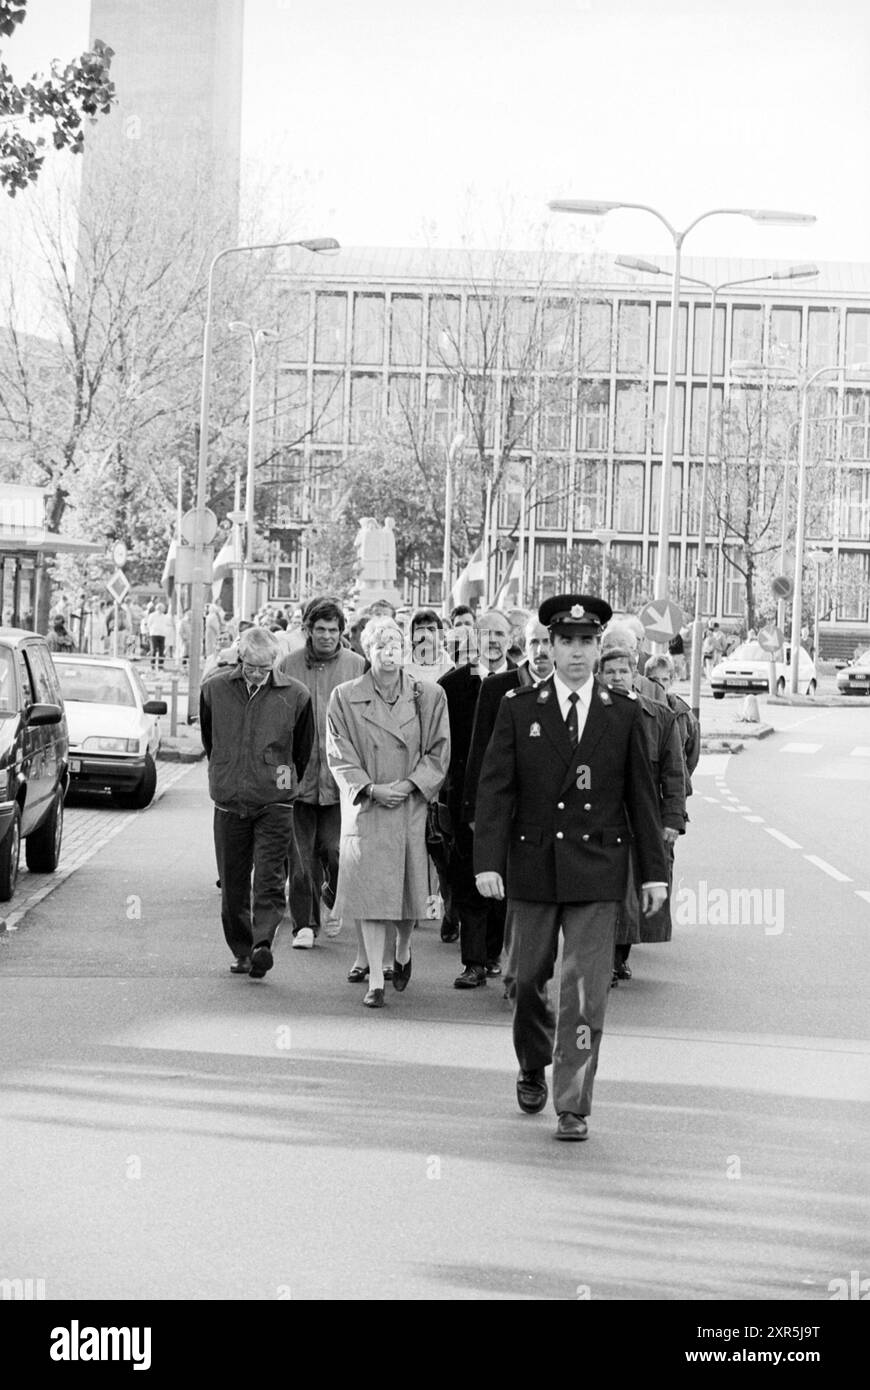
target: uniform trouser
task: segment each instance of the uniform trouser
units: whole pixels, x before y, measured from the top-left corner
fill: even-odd
[[[459,919],[461,961],[464,966],[483,966],[499,959],[504,945],[506,903],[482,897],[476,889],[473,867],[473,833],[467,825],[458,828],[455,836],[453,854],[453,901],[454,913]]]
[[[303,928],[310,927],[317,933],[320,928],[320,905],[321,885],[326,882],[327,904],[334,903],[338,875],[341,822],[341,804],[323,805],[301,802],[297,800],[294,804],[294,824],[297,855],[291,856],[290,873],[290,907],[293,920],[294,933]]]
[[[553,1062],[553,1101],[557,1113],[589,1114],[606,1007],[610,992],[618,902],[557,904],[508,900],[507,918],[510,947],[509,974],[515,982],[513,1030],[514,1046],[522,1070],[540,1070]],[[556,961],[560,926],[564,940],[558,1016],[555,1020],[548,998],[548,984],[553,975]]]
[[[275,804],[256,810],[246,816],[216,808],[214,818],[214,842],[222,897],[221,914],[225,938],[232,953],[238,957],[250,954],[254,944],[265,942],[271,945],[285,910],[286,861],[289,853],[292,862],[296,859],[293,844],[293,807],[288,804]]]

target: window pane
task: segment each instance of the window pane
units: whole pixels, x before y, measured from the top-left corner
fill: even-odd
[[[644,371],[648,362],[648,349],[650,306],[644,303],[621,303],[618,310],[618,335],[617,370],[623,372]]]
[[[282,360],[303,363],[308,362],[308,345],[311,322],[311,303],[309,294],[305,292],[282,295],[280,317],[280,343],[279,350]]]
[[[762,315],[760,307],[735,307],[732,316],[732,346],[731,355],[732,361],[740,360],[760,363],[762,356]]]
[[[870,470],[843,469],[841,478],[840,501],[840,521],[839,533],[842,539],[866,539],[870,534]]]
[[[568,301],[552,301],[543,307],[541,332],[544,366],[555,368],[561,367],[567,369],[573,362],[573,305]]]
[[[550,379],[542,378],[539,386],[540,394],[540,444],[545,449],[565,450],[570,448],[571,404],[569,384],[563,377]]]
[[[540,604],[545,598],[554,596],[561,591],[564,583],[567,549],[565,541],[537,541],[535,545],[534,602]]]
[[[653,411],[653,453],[663,453],[664,428],[667,388],[665,384],[656,384],[654,388]],[[684,448],[685,402],[685,385],[677,384],[675,388],[673,430],[673,453],[681,454]]]
[[[419,365],[422,357],[422,299],[417,296],[393,296],[391,302],[391,333],[390,362],[399,365]]]
[[[355,375],[351,381],[351,415],[350,436],[351,442],[357,443],[373,430],[380,419],[381,383],[379,377],[372,375]]]
[[[847,390],[845,394],[844,411],[846,418],[853,417],[853,423],[845,423],[843,429],[843,456],[850,459],[870,459],[870,394],[863,391]]]
[[[769,361],[775,365],[794,369],[798,368],[800,357],[801,310],[797,308],[778,308],[774,307],[771,312]]]
[[[607,303],[592,302],[580,304],[580,356],[581,370],[585,372],[610,371],[611,361],[611,336],[612,314],[611,305]]]
[[[344,362],[346,355],[345,343],[347,304],[347,296],[343,294],[320,293],[316,297],[315,359],[320,362]]]
[[[614,526],[618,531],[639,532],[643,531],[643,505],[644,465],[639,463],[617,464],[615,471],[614,502]]]
[[[457,432],[459,418],[457,406],[458,396],[456,383],[448,377],[431,376],[427,378],[426,397],[427,435],[430,442],[448,445]]]
[[[340,374],[320,372],[314,373],[312,438],[323,442],[343,443],[343,423],[344,379]]]
[[[672,464],[671,473],[670,504],[670,534],[680,535],[682,527],[682,466]],[[661,465],[654,465],[651,470],[650,529],[656,533],[659,527],[661,478],[662,472]]]
[[[382,364],[384,349],[385,300],[384,295],[356,295],[354,300],[353,339],[353,362],[359,364]]]
[[[405,421],[411,431],[416,432],[419,424],[420,400],[420,377],[408,375],[392,375],[389,379],[389,390],[388,407],[390,416]]]
[[[645,585],[645,578],[642,568],[642,548],[640,543],[617,542],[612,545],[608,568],[608,601],[616,610],[633,610],[637,608]]]
[[[507,468],[498,495],[498,525],[511,529],[515,527],[519,530],[521,508],[523,504],[523,495],[525,471],[525,461],[512,459]],[[525,497],[526,514],[524,518],[527,530],[529,525],[529,498]]]
[[[539,322],[540,303],[535,300],[509,300],[504,307],[504,359],[506,368],[515,370],[524,367],[531,369],[536,366],[540,347]]]
[[[707,404],[707,386],[693,385],[691,401],[691,418],[690,453],[702,456],[704,448],[704,438]],[[723,387],[714,385],[711,393],[712,405],[712,418],[710,440],[710,456],[715,456],[717,449],[723,401]]]
[[[301,451],[285,450],[276,457],[267,489],[267,519],[269,524],[279,528],[302,524],[304,517],[304,456]]]
[[[835,365],[838,361],[838,311],[830,309],[810,308],[808,316],[808,369],[812,371],[826,365]]]
[[[471,366],[493,365],[498,335],[498,322],[491,299],[473,296],[468,299],[466,307],[466,360]]]
[[[316,453],[312,456],[310,493],[312,509],[316,510],[320,515],[327,515],[333,511],[338,500],[342,473],[342,462],[339,455],[332,453]]]
[[[428,348],[430,364],[453,366],[459,359],[460,325],[460,301],[458,297],[440,296],[431,296],[429,303],[429,325]]]
[[[607,421],[610,396],[610,387],[606,381],[581,381],[577,401],[577,449],[595,449],[598,453],[607,449]]]
[[[847,310],[846,317],[846,361],[849,366],[853,366],[870,363],[870,312],[855,310]]]
[[[279,371],[276,376],[275,423],[275,442],[292,445],[304,439],[307,431],[307,377],[305,372]]]
[[[644,386],[632,384],[618,384],[616,396],[616,415],[615,448],[617,452],[630,453],[644,453],[646,444],[645,431],[646,392]]]
[[[860,552],[841,552],[839,556],[836,587],[836,616],[840,619],[856,621],[866,621],[868,617],[868,600],[870,600],[870,556]]]
[[[573,525],[576,530],[591,531],[605,525],[606,485],[606,463],[602,460],[578,460],[573,465],[574,489],[574,510]]]
[[[567,464],[552,460],[548,460],[539,465],[536,478],[536,529],[565,531],[567,524],[568,497],[567,492]]]
[[[670,323],[670,304],[657,304],[656,317],[655,372],[667,373],[668,367]],[[676,372],[681,374],[686,372],[688,313],[688,306],[680,305],[678,321]]]
[[[696,306],[694,313],[693,368],[695,373],[706,375],[708,370],[710,327],[710,307]],[[723,305],[716,308],[714,336],[713,367],[714,374],[722,374],[724,370],[725,342],[725,325],[726,311]]]

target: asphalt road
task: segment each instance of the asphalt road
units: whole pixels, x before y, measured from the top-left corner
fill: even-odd
[[[675,941],[632,951],[633,980],[612,992],[588,1143],[554,1144],[552,1112],[526,1118],[516,1109],[508,1008],[497,985],[465,994],[451,989],[459,958],[430,922],[415,933],[412,984],[380,1013],[362,1009],[362,990],[344,982],[354,954],[349,931],[304,953],[279,938],[275,970],[262,984],[231,976],[220,929],[204,767],[190,769],[0,938],[2,1278],[43,1278],[48,1299],[187,1299],[830,1300],[830,1282],[867,1267],[862,1101],[866,1100],[867,899],[870,756],[870,711],[770,711],[783,731],[733,757],[704,757],[697,777],[690,832],[678,846]],[[816,752],[786,752],[787,743],[819,744]]]

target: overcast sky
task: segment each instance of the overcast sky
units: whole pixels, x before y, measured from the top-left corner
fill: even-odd
[[[528,245],[552,197],[593,197],[653,204],[680,228],[707,209],[719,206],[764,206],[816,213],[819,224],[808,230],[762,228],[738,218],[711,218],[690,235],[686,254],[870,260],[870,182],[866,174],[870,132],[870,2],[863,0],[677,0],[400,0],[246,0],[243,137],[248,164],[260,162],[286,182],[304,175],[312,234],[333,234],[345,245],[414,245],[493,241],[507,204],[515,245]],[[88,0],[28,0],[29,20],[3,53],[16,77],[80,50],[87,40]],[[671,239],[649,215],[618,211],[602,221],[555,218],[556,243],[570,250],[585,227],[611,252],[666,254]]]

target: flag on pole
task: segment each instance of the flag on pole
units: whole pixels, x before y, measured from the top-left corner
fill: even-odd
[[[455,608],[460,605],[468,605],[472,597],[482,598],[485,588],[485,568],[483,560],[483,546],[479,544],[457,578],[451,591],[451,607]]]
[[[161,578],[161,585],[169,598],[173,595],[175,584],[177,541],[175,537],[170,542]]]
[[[235,558],[233,538],[230,534],[214,560],[212,578],[212,591],[214,601],[218,601],[224,581],[232,578]]]
[[[493,597],[492,606],[500,606],[504,609],[519,606],[518,596],[519,592],[519,547],[514,550],[509,563]]]

